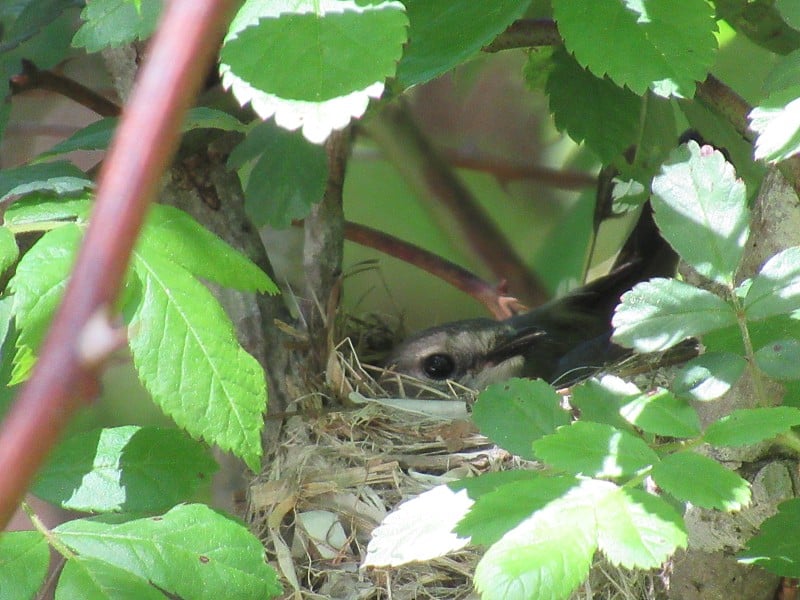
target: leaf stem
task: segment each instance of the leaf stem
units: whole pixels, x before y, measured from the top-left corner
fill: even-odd
[[[33,509],[27,503],[23,501],[21,507],[30,520],[34,528],[45,537],[51,547],[68,560],[74,559],[76,556],[71,549],[62,543],[59,539],[40,519]]]
[[[749,330],[745,313],[740,301],[732,286],[729,290],[729,296],[734,307],[742,339],[749,371],[751,378],[758,406],[765,406],[766,402],[766,394],[762,375],[756,364],[752,340],[750,336]]]

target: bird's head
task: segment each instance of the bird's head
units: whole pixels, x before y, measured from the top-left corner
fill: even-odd
[[[412,388],[414,379],[429,387],[445,390],[450,381],[475,389],[481,389],[492,383],[521,375],[525,364],[525,354],[533,342],[543,334],[541,330],[533,328],[518,329],[503,321],[494,321],[487,319],[474,319],[450,323],[423,331],[407,339],[396,348],[386,362],[387,367],[393,372],[409,378]],[[404,381],[404,388],[410,385]]]

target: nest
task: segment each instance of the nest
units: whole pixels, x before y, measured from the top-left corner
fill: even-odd
[[[348,338],[331,352],[326,385],[317,393],[295,401],[295,414],[286,421],[278,454],[249,489],[247,517],[251,527],[263,541],[271,561],[282,577],[287,598],[351,600],[360,599],[478,599],[471,578],[482,551],[472,547],[425,563],[415,563],[389,569],[361,569],[372,530],[400,503],[440,484],[498,470],[538,468],[535,463],[526,462],[498,448],[478,433],[466,414],[474,394],[471,390],[431,391],[439,400],[413,401],[391,400],[372,367],[362,365]],[[628,572],[599,562],[584,585],[573,595],[574,600],[604,599],[623,600],[659,599],[663,588],[657,574]],[[321,410],[320,393],[350,404],[334,410]]]

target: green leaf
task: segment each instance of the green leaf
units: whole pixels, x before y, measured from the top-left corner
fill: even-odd
[[[597,545],[595,507],[603,498],[617,489],[612,483],[586,480],[563,497],[549,504],[509,532],[486,552],[475,570],[475,585],[484,600],[518,600],[566,598],[587,577]]]
[[[48,163],[27,165],[10,169],[0,170],[0,202],[13,195],[21,196],[37,192],[51,192],[58,195],[65,195],[83,191],[92,188],[94,184],[85,175],[80,169],[65,161],[58,161]]]
[[[673,279],[656,278],[636,285],[632,290],[623,294],[612,320],[615,331],[612,339],[619,344],[644,352],[664,351],[685,339],[737,323],[733,308],[719,297],[710,292]]]
[[[514,379],[489,386],[480,394],[473,410],[473,419],[482,433],[511,453],[530,459],[535,458],[531,448],[531,442],[554,431],[560,426],[569,423],[569,414],[561,408],[561,398],[552,387],[540,380]]]
[[[741,355],[724,352],[708,352],[685,363],[677,373],[671,387],[672,391],[677,395],[694,401],[707,401],[717,399],[727,392],[738,380],[744,371],[747,362]]]
[[[778,513],[762,522],[759,533],[748,541],[745,549],[738,557],[740,562],[747,564],[755,564],[775,574],[786,577],[800,577],[800,546],[796,543],[800,532],[800,499],[794,498],[781,503],[778,507]]]
[[[98,52],[107,47],[115,47],[135,41],[148,39],[154,30],[163,5],[162,0],[140,0],[139,10],[130,0],[92,0],[83,10],[80,17],[85,21],[75,35],[72,42],[75,47],[84,47],[88,53]]]
[[[402,4],[393,0],[378,2],[357,2],[353,0],[301,0],[295,1],[247,0],[231,24],[222,49],[220,70],[224,88],[230,88],[241,105],[249,103],[264,121],[274,115],[279,126],[292,130],[302,126],[304,137],[315,143],[322,143],[334,129],[341,129],[354,117],[360,117],[366,109],[369,99],[381,97],[385,80],[394,75],[406,38],[407,19]]]
[[[488,546],[495,543],[509,531],[516,527],[526,519],[552,502],[561,498],[578,485],[579,481],[573,477],[566,476],[544,477],[527,471],[527,478],[500,486],[495,490],[479,497],[466,515],[457,525],[453,532],[463,537],[470,537],[472,544]]]
[[[126,511],[131,512],[153,512],[167,509],[182,501],[188,500],[202,483],[210,481],[210,477],[217,468],[216,463],[205,448],[178,430],[126,426],[87,432],[72,436],[58,446],[37,478],[32,491],[39,497],[67,509],[88,512]]]
[[[503,471],[484,473],[477,477],[468,477],[446,484],[452,491],[466,490],[470,499],[475,500],[508,484],[521,480],[529,480],[533,474],[529,471],[519,470],[514,470],[510,471]]]
[[[687,536],[681,516],[662,499],[637,489],[624,490],[619,489],[598,499],[596,506],[596,516],[599,548],[612,564],[630,568],[650,569],[660,566],[679,548],[685,548],[687,544]]]
[[[659,458],[645,442],[631,434],[603,424],[578,421],[570,425],[559,428],[555,434],[548,435],[534,442],[533,447],[536,457],[554,468],[572,473],[595,477],[609,477],[614,478],[632,475],[644,468],[658,462]]]
[[[275,293],[279,290],[265,273],[244,255],[234,249],[217,236],[206,229],[186,213],[174,207],[160,204],[153,204],[138,243],[137,252],[148,255],[158,255],[182,267],[192,274],[227,287],[248,291]]]
[[[67,561],[59,577],[55,596],[56,600],[163,600],[166,597],[146,580],[126,570],[99,559],[76,557]]]
[[[575,2],[571,0],[553,0],[553,12],[566,48],[575,55],[579,63],[600,77],[607,75],[618,85],[627,87],[642,96],[648,88],[661,96],[694,97],[695,82],[704,80],[714,60],[716,48],[714,12],[704,0],[651,0],[645,3],[628,0],[599,0],[589,3]]]
[[[700,147],[696,142],[690,141],[674,151],[658,176],[652,182],[654,217],[664,238],[676,249],[680,256],[702,275],[724,285],[731,285],[749,232],[749,220],[745,185],[736,175],[732,165],[726,161],[722,153],[707,146]]]
[[[797,49],[784,56],[775,57],[776,61],[773,67],[769,72],[763,84],[763,91],[767,93],[778,92],[788,89],[797,84],[800,79],[797,74],[800,73],[800,49]]]
[[[750,123],[750,128],[758,134],[755,144],[754,157],[758,159],[773,163],[784,160],[800,151],[800,85],[795,85],[791,87],[771,93],[760,105],[752,109],[748,115]]]
[[[800,29],[800,6],[792,0],[776,0],[775,5],[784,21],[794,29]]]
[[[605,163],[613,162],[622,152],[635,143],[639,126],[642,100],[629,90],[619,87],[608,79],[596,77],[582,67],[565,51],[556,51],[553,56],[554,67],[549,76],[546,90],[549,95],[549,103],[557,128],[568,133],[572,139],[579,143],[584,142]],[[586,103],[584,98],[591,98],[592,102]]]
[[[115,117],[108,117],[92,123],[81,129],[65,140],[61,141],[50,149],[37,157],[37,161],[54,156],[78,150],[94,151],[107,149],[119,119]],[[186,132],[197,129],[218,129],[226,131],[246,132],[247,127],[232,115],[223,111],[202,106],[193,108],[187,111],[181,131]]]
[[[287,228],[294,219],[305,219],[313,205],[321,201],[327,181],[328,173],[327,156],[324,148],[310,143],[297,133],[288,132],[268,123],[263,123],[251,130],[246,138],[232,151],[228,163],[229,167],[237,168],[257,157],[249,172],[245,188],[245,208],[256,226],[268,224],[276,228]]]
[[[13,232],[6,227],[0,227],[0,275],[4,274],[16,261],[19,256],[19,249]]]
[[[692,437],[701,434],[700,422],[696,411],[687,401],[676,397],[673,393],[664,389],[659,389],[641,395],[621,408],[621,414],[625,419],[638,428],[646,432],[662,436],[679,437]]]
[[[768,440],[788,431],[795,426],[800,425],[800,409],[786,406],[779,407],[744,409],[738,410],[710,425],[705,432],[704,438],[707,443],[718,446],[745,446]]]
[[[771,258],[764,264],[758,274],[752,278],[750,285],[744,300],[745,313],[748,319],[752,321],[780,314],[787,314],[800,310],[800,247],[793,247],[782,251]]]
[[[471,58],[516,20],[522,17],[530,4],[530,0],[494,0],[490,3],[474,2],[470,0],[451,0],[447,2],[431,2],[427,0],[404,0],[409,20],[409,43],[398,66],[397,77],[401,85],[406,88],[431,80]]]
[[[108,563],[153,583],[163,590],[180,597],[217,600],[221,598],[254,599],[270,598],[281,592],[274,570],[266,564],[262,545],[246,528],[203,505],[180,505],[162,516],[121,522],[95,518],[72,520],[52,530],[59,540],[81,555],[82,559],[94,559]]]
[[[724,467],[712,459],[690,451],[673,453],[665,457],[653,468],[652,476],[659,487],[676,498],[704,508],[731,511],[741,510],[750,503],[751,497],[749,484],[736,473]]]
[[[156,252],[150,252],[143,248],[134,253],[133,268],[141,283],[141,300],[135,311],[129,327],[129,343],[137,373],[156,403],[183,428],[195,437],[200,437],[242,457],[252,470],[258,471],[262,452],[260,435],[267,400],[264,373],[258,362],[238,344],[232,324],[217,301],[206,288],[186,271]]]
[[[0,587],[3,591],[3,595],[8,598],[19,599],[34,598],[44,582],[50,560],[50,553],[48,544],[45,538],[38,531],[16,531],[3,533],[0,537]]]
[[[756,364],[768,376],[779,381],[794,380],[800,379],[800,342],[796,339],[787,339],[775,341],[761,348],[755,353]]]
[[[24,357],[37,351],[42,341],[65,289],[68,275],[73,264],[76,251],[82,236],[82,230],[75,224],[67,224],[45,234],[19,261],[15,274],[9,283],[9,288],[13,294],[13,310],[19,332],[15,362],[16,368],[11,384],[18,383],[27,377],[30,364]]]
[[[600,380],[590,379],[573,387],[570,403],[574,408],[578,409],[582,420],[605,424],[620,429],[630,429],[630,424],[620,415],[620,410],[626,402],[638,396],[641,392],[634,384],[626,382],[614,376],[605,376]]]
[[[55,198],[48,194],[33,193],[10,205],[3,215],[5,225],[18,228],[25,225],[44,222],[75,219],[84,220],[88,214],[91,207],[90,195],[86,194],[73,198]]]

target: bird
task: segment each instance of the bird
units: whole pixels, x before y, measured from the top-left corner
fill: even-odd
[[[526,312],[498,321],[486,318],[469,319],[447,323],[418,332],[396,346],[385,362],[389,381],[401,375],[403,392],[425,393],[426,387],[445,391],[451,382],[477,390],[512,377],[539,378],[551,383],[571,385],[611,361],[622,358],[628,351],[611,342],[611,319],[622,294],[640,282],[655,277],[673,276],[677,266],[677,255],[659,234],[648,203],[609,273],[565,295]]]

